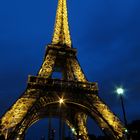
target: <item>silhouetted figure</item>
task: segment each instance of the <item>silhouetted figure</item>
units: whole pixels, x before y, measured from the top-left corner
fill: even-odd
[[[45,136],[43,136],[42,135],[41,140],[45,140]]]
[[[65,137],[65,140],[72,140],[72,138],[70,137]]]
[[[51,130],[50,140],[54,140],[55,136],[55,134],[56,130],[54,129]]]
[[[98,135],[97,140],[109,140],[107,136],[99,136]]]
[[[3,134],[0,134],[0,140],[5,140],[5,138]]]
[[[90,134],[88,135],[90,140],[96,140],[96,136],[94,134]]]

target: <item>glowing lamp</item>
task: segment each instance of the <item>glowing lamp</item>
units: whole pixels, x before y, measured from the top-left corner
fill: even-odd
[[[117,88],[116,92],[118,93],[116,94],[122,95],[124,93],[124,89],[122,88]]]
[[[62,98],[60,98],[59,101],[60,104],[63,104],[64,103],[64,99]]]

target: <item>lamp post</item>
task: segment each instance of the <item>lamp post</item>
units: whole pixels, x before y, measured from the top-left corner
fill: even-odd
[[[60,117],[59,126],[59,140],[64,140],[65,134],[65,128],[64,123],[62,119],[63,116],[62,115],[61,105],[65,104],[64,103],[64,100],[62,96],[61,98],[59,98],[60,111],[59,109],[60,112],[59,113]]]
[[[125,110],[123,98],[124,90],[123,88],[118,88],[117,87],[116,92],[120,97],[122,109],[123,113],[124,123],[126,128],[127,128],[127,122]],[[128,129],[126,129],[126,130],[127,130]]]

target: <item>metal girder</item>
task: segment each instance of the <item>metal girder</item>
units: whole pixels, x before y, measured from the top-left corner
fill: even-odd
[[[71,47],[71,41],[69,29],[68,22],[67,11],[67,7],[66,0],[58,0],[58,6],[56,15],[56,19],[55,24],[53,37],[52,42],[52,44],[65,44],[68,46],[66,47]]]
[[[66,118],[66,122],[71,128],[75,128],[75,135],[77,136],[81,136],[84,140],[88,140],[86,125],[86,117],[87,115],[94,119],[102,129],[105,133],[109,134],[112,138],[117,140],[118,139],[122,140],[123,138],[123,132],[122,134],[124,128],[121,123],[118,119],[109,109],[98,97],[97,95],[89,97],[88,95],[84,94],[78,94],[70,93],[65,97],[64,95],[66,94],[62,93],[60,94],[64,96],[65,101],[64,108],[62,107],[63,112],[65,112],[64,115],[65,120]],[[25,116],[20,119],[20,122],[16,125],[14,127],[13,131],[10,131],[10,127],[8,133],[8,138],[11,139],[15,139],[15,138],[24,136],[25,132],[32,124],[41,119],[44,117],[48,117],[50,113],[52,116],[59,117],[59,99],[56,95],[56,92],[52,93],[46,93],[45,97],[43,95],[39,98],[36,101],[28,111]],[[71,112],[73,112],[74,116],[70,117]],[[104,105],[104,108],[99,106]],[[41,90],[37,92],[44,92]]]
[[[82,70],[76,57],[69,54],[65,57],[66,53],[60,54],[56,54],[56,50],[50,49],[42,66],[39,72],[38,76],[29,76],[28,86],[26,91],[6,113],[2,118],[2,127],[3,125],[2,131],[5,136],[7,135],[10,137],[20,137],[24,136],[25,131],[30,127],[33,123],[42,118],[41,112],[42,108],[52,105],[52,109],[50,107],[49,112],[53,111],[53,105],[56,104],[58,105],[58,97],[64,96],[65,102],[68,106],[73,105],[80,108],[80,112],[74,112],[75,116],[75,121],[77,120],[76,126],[72,121],[70,126],[73,126],[77,128],[77,134],[80,134],[84,140],[88,140],[88,133],[85,124],[87,115],[90,115],[99,125],[103,131],[111,136],[115,139],[123,139],[124,127],[119,120],[101,100],[96,93],[98,92],[97,84],[88,82]],[[66,59],[63,69],[65,72],[63,79],[52,79],[50,78],[53,72],[53,68],[57,65],[56,58],[59,62],[59,57]],[[68,124],[70,124],[70,118],[68,121],[66,118]],[[67,63],[72,63],[69,67]],[[66,52],[71,54],[71,51]],[[47,118],[47,112],[46,115]],[[69,115],[69,111],[68,112]],[[45,116],[45,112],[44,113]]]
[[[57,10],[55,26],[54,31],[52,42],[48,47],[46,51],[45,58],[37,76],[30,76],[28,80],[28,85],[26,90],[5,114],[1,117],[0,131],[5,137],[5,139],[10,140],[20,140],[24,139],[25,132],[27,131],[29,127],[37,121],[49,115],[60,117],[58,109],[60,109],[59,102],[59,97],[63,97],[65,101],[63,107],[61,105],[61,110],[64,111],[63,118],[67,124],[71,128],[75,128],[75,131],[73,131],[76,137],[80,137],[84,140],[89,140],[86,125],[87,115],[94,119],[102,130],[113,140],[124,140],[124,133],[125,131],[124,126],[116,116],[111,111],[108,107],[99,97],[97,93],[98,91],[97,83],[89,82],[88,81],[80,65],[76,56],[76,49],[71,48],[72,44],[71,42],[68,23],[67,12],[66,0],[58,0],[58,6]],[[52,74],[58,69],[62,74],[62,79],[52,79]]]

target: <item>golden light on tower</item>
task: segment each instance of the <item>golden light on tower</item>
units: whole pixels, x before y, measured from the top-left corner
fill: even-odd
[[[59,104],[62,105],[60,104],[64,104],[64,99],[62,98],[59,99]]]
[[[67,0],[58,0],[58,6],[56,14],[56,20],[51,44],[49,44],[45,53],[45,57],[38,74],[34,76],[29,76],[28,80],[28,84],[26,90],[1,118],[0,120],[2,120],[1,125],[3,126],[2,133],[9,140],[17,139],[21,140],[24,139],[25,133],[30,126],[39,120],[45,117],[48,117],[48,114],[53,114],[61,119],[64,119],[61,117],[66,117],[64,121],[66,121],[67,125],[71,128],[74,135],[80,139],[85,140],[89,140],[87,126],[86,127],[87,115],[91,116],[103,130],[103,131],[110,135],[108,136],[115,139],[113,140],[124,140],[124,126],[117,117],[101,99],[98,95],[98,87],[96,82],[89,82],[86,77],[81,67],[77,58],[77,50],[72,47],[71,39],[69,29],[67,13],[67,6],[66,4]],[[62,79],[60,78],[56,79],[52,76],[54,72],[60,71],[64,75]],[[122,97],[123,89],[118,89],[118,94],[119,92],[121,99]],[[57,109],[55,105],[59,106]],[[5,132],[9,132],[6,135]]]

